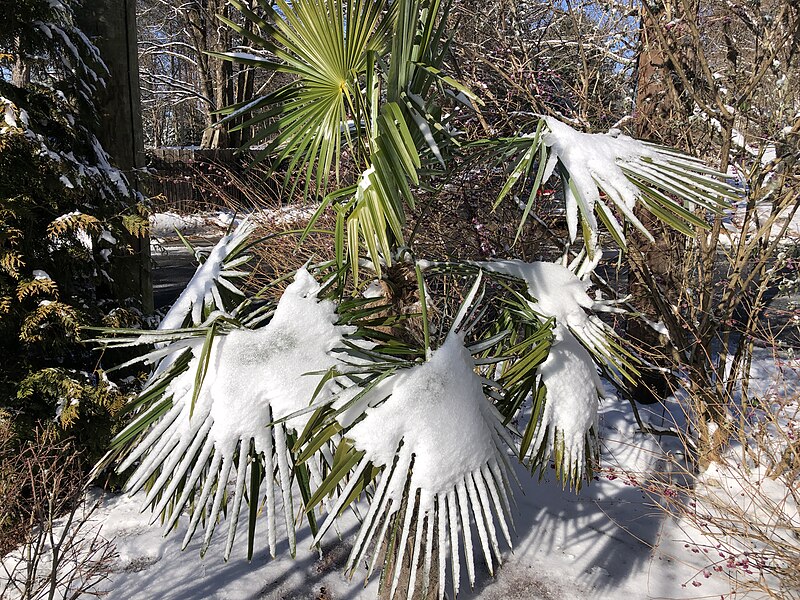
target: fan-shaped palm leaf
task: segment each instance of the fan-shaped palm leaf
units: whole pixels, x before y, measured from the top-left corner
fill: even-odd
[[[158,369],[136,402],[140,414],[115,438],[114,445],[130,450],[119,470],[137,465],[125,488],[131,493],[147,486],[146,504],[152,507],[155,519],[162,515],[168,531],[188,505],[191,520],[183,544],[187,545],[201,519],[207,522],[203,550],[208,546],[222,508],[230,501],[227,485],[233,483],[233,509],[230,517],[225,557],[230,554],[246,487],[250,510],[249,555],[252,555],[255,517],[262,496],[266,499],[269,548],[273,556],[276,549],[276,494],[281,493],[290,549],[294,553],[294,509],[292,503],[293,478],[297,474],[290,451],[294,438],[305,428],[307,417],[292,416],[306,408],[314,398],[334,394],[340,389],[335,379],[322,376],[342,363],[329,351],[343,344],[342,338],[356,329],[339,325],[334,303],[317,299],[320,287],[307,271],[300,270],[281,298],[267,325],[254,330],[211,324],[204,341],[194,336],[155,350],[170,366]],[[313,460],[307,464],[311,478],[320,483],[323,475]]]
[[[247,249],[249,238],[256,226],[250,221],[244,220],[235,230],[222,238],[205,258],[195,253],[202,261],[192,278],[159,325],[159,330],[171,330],[189,326],[199,326],[214,310],[225,311],[228,304],[223,299],[223,294],[233,294],[241,298],[245,295],[233,284],[232,279],[245,277],[250,273],[239,269],[250,260],[250,256],[242,253]]]
[[[248,35],[253,44],[278,58],[233,52],[218,54],[220,58],[293,75],[295,79],[274,92],[253,101],[224,109],[228,120],[252,113],[256,113],[238,128],[266,124],[248,144],[254,145],[268,139],[266,147],[256,156],[258,160],[274,155],[276,166],[288,160],[287,177],[294,177],[296,168],[301,169],[307,182],[316,181],[316,191],[327,191],[331,168],[339,175],[343,143],[348,144],[357,164],[366,161],[370,153],[367,141],[375,135],[370,132],[374,86],[365,86],[369,70],[374,69],[374,55],[385,53],[397,5],[383,0],[300,0],[292,2],[278,0],[274,3],[259,2],[266,16],[262,19],[237,1],[231,3],[259,28],[261,33]],[[229,26],[245,31],[230,20],[222,18]]]
[[[353,470],[317,537],[318,541],[364,485],[364,478],[378,480],[346,567],[352,573],[362,561],[368,561],[368,576],[373,572],[382,549],[387,548],[383,581],[391,580],[390,598],[400,587],[401,569],[407,550],[411,551],[410,579],[406,584],[409,599],[417,588],[417,568],[422,569],[421,591],[430,589],[434,551],[437,547],[439,598],[445,594],[446,566],[449,560],[455,595],[458,591],[462,549],[471,585],[475,579],[473,524],[488,570],[501,561],[496,522],[510,546],[510,473],[503,452],[514,445],[497,412],[484,395],[481,378],[475,373],[475,364],[460,335],[451,332],[442,347],[432,353],[426,363],[394,373],[336,417],[346,436],[345,451],[349,457],[341,461]],[[343,473],[333,472],[330,478],[341,482]]]
[[[739,197],[740,191],[726,182],[727,176],[708,167],[700,160],[667,148],[636,140],[621,134],[587,134],[579,132],[551,117],[542,117],[534,135],[506,141],[506,149],[501,154],[509,157],[522,152],[498,198],[498,203],[516,186],[533,176],[533,183],[522,217],[523,224],[532,208],[540,187],[557,170],[563,184],[568,228],[571,240],[576,239],[580,223],[588,254],[598,259],[598,217],[619,245],[626,246],[625,236],[618,215],[652,240],[652,236],[634,213],[634,207],[639,204],[672,227],[687,234],[707,226],[704,216],[695,212],[695,207],[720,213],[730,200]]]
[[[382,262],[391,265],[393,248],[403,245],[404,205],[414,206],[411,185],[418,184],[417,172],[424,152],[443,164],[445,147],[453,139],[439,104],[447,92],[454,101],[469,105],[477,98],[440,70],[449,45],[443,40],[449,5],[434,2],[369,0],[301,0],[290,3],[279,0],[273,8],[264,3],[265,20],[237,2],[233,3],[262,33],[247,33],[247,39],[276,58],[238,52],[218,54],[221,58],[292,74],[297,78],[273,93],[253,101],[225,109],[230,120],[255,111],[256,115],[237,127],[266,124],[249,144],[269,141],[256,160],[273,155],[277,164],[286,169],[287,179],[303,174],[307,185],[316,179],[316,192],[326,192],[332,167],[338,175],[344,143],[361,175],[357,185],[328,194],[322,206],[338,202],[341,237],[337,250],[340,264],[346,251],[357,278],[359,250],[364,247],[379,275]],[[244,35],[246,30],[223,18]]]
[[[533,399],[533,410],[520,446],[520,459],[528,462],[532,470],[543,468],[551,459],[555,462],[557,474],[566,486],[580,487],[581,479],[589,474],[597,456],[596,431],[598,400],[603,391],[595,366],[599,365],[621,385],[636,380],[638,360],[622,346],[612,329],[588,311],[597,309],[599,303],[591,299],[587,293],[589,284],[564,267],[554,263],[508,260],[476,263],[488,272],[514,278],[525,282],[528,298],[518,297],[517,317],[512,320],[516,327],[533,321],[534,326],[529,337],[505,349],[503,353],[512,356],[504,364],[500,381],[504,389],[503,413],[508,420],[517,414],[525,398],[531,395]],[[552,336],[543,337],[535,325],[552,322]]]

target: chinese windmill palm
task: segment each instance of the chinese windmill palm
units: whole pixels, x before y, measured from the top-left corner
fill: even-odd
[[[292,182],[305,180],[306,192],[325,196],[310,225],[324,210],[336,211],[335,255],[318,281],[306,268],[299,269],[277,304],[243,300],[232,280],[246,276],[247,224],[219,242],[156,332],[121,331],[106,346],[154,345],[136,361],[153,363],[154,371],[141,395],[129,407],[133,420],[118,436],[107,461],[122,458],[119,469],[134,468],[128,490],[147,489],[145,504],[171,528],[185,509],[190,519],[184,546],[203,522],[205,550],[225,509],[228,532],[225,556],[230,555],[242,507],[248,510],[248,555],[252,557],[261,507],[266,506],[267,543],[274,556],[281,518],[294,554],[296,525],[305,516],[318,544],[346,508],[358,506],[361,521],[347,565],[350,574],[364,564],[369,575],[382,563],[382,582],[391,593],[423,594],[434,584],[442,598],[448,576],[457,595],[463,563],[471,585],[475,580],[477,553],[491,571],[501,562],[500,537],[511,546],[513,470],[506,460],[510,448],[528,468],[542,472],[552,462],[563,485],[578,489],[597,460],[597,407],[603,391],[597,368],[620,386],[637,379],[637,360],[596,313],[610,307],[588,296],[588,276],[601,257],[600,226],[623,247],[628,224],[648,234],[633,210],[639,205],[685,234],[706,226],[706,211],[718,212],[735,192],[722,175],[692,158],[623,136],[582,134],[550,118],[540,119],[533,136],[479,144],[514,166],[497,202],[523,185],[532,185],[528,200],[521,205],[523,223],[534,209],[538,190],[556,173],[564,185],[568,235],[573,242],[581,232],[588,258],[572,270],[555,264],[512,260],[455,264],[414,262],[404,248],[405,216],[428,169],[442,165],[458,145],[442,109],[442,96],[469,105],[475,97],[441,72],[449,41],[444,32],[448,6],[435,1],[339,0],[258,1],[258,13],[236,0],[231,2],[255,26],[252,31],[223,18],[252,44],[251,51],[220,54],[221,58],[291,75],[293,79],[275,92],[226,110],[228,120],[248,116],[242,127],[261,126],[262,157],[271,156]],[[401,255],[417,273],[419,312],[398,315],[382,300],[358,297],[358,266],[380,279]],[[440,272],[453,278],[451,307],[434,329],[428,319],[428,282]],[[402,340],[391,331],[399,319],[422,319],[418,344]],[[476,277],[470,291],[461,290],[464,275]],[[347,177],[344,156],[355,166],[356,176]],[[404,562],[412,565],[407,580],[401,573]],[[354,272],[355,285],[342,274]]]
[[[241,31],[260,54],[234,52],[218,54],[221,58],[292,75],[292,81],[268,95],[224,110],[227,120],[253,114],[241,127],[260,126],[260,132],[249,144],[267,143],[256,159],[271,158],[293,184],[304,179],[305,191],[324,194],[323,208],[333,204],[337,210],[337,254],[341,265],[347,256],[356,277],[359,251],[363,247],[380,275],[382,264],[391,265],[395,249],[404,243],[405,208],[415,206],[412,186],[420,184],[418,172],[424,164],[444,164],[448,148],[455,140],[440,107],[444,100],[469,105],[476,97],[441,71],[448,47],[445,28],[449,6],[436,1],[338,0],[302,0],[294,2],[259,3],[264,17],[233,1],[244,17],[255,25],[258,33],[249,32],[226,19],[222,20]],[[342,172],[345,150],[351,167],[358,175],[348,180]]]
[[[363,563],[369,577],[382,561],[381,582],[391,594],[424,595],[433,582],[442,598],[448,577],[457,595],[461,569],[465,566],[470,584],[474,584],[476,555],[481,556],[490,573],[502,560],[499,535],[511,546],[513,472],[506,461],[506,449],[517,450],[514,427],[507,424],[520,410],[506,405],[519,390],[519,379],[532,378],[538,406],[524,435],[519,458],[537,469],[554,460],[563,483],[577,488],[597,457],[596,425],[600,383],[588,348],[608,360],[599,349],[608,344],[609,330],[582,311],[593,304],[586,295],[586,284],[565,268],[547,263],[480,263],[486,274],[527,283],[528,296],[518,293],[520,314],[499,318],[500,330],[482,326],[488,303],[506,304],[504,294],[486,293],[480,273],[438,349],[428,352],[427,361],[405,369],[392,365],[368,392],[333,401],[317,413],[318,424],[306,430],[312,448],[335,432],[342,438],[328,476],[307,505],[308,511],[329,494],[335,500],[316,538],[318,542],[341,512],[364,493],[370,500],[345,569],[351,574]],[[573,292],[565,307],[559,304],[553,290],[565,286]],[[502,364],[501,378],[492,380],[487,365]],[[513,338],[523,325],[529,334],[523,342]],[[407,579],[401,573],[404,560],[411,570]],[[475,264],[458,268],[475,270]],[[528,350],[538,355],[529,360]]]
[[[344,509],[364,493],[370,499],[345,568],[351,576],[364,563],[368,578],[381,563],[381,585],[389,589],[390,598],[403,591],[407,597],[426,593],[434,582],[440,598],[444,597],[448,562],[453,593],[457,595],[463,563],[471,585],[475,583],[475,555],[480,553],[490,573],[502,560],[499,537],[511,545],[512,472],[505,455],[514,443],[499,414],[483,390],[486,382],[477,372],[473,352],[478,350],[465,344],[465,333],[456,331],[469,314],[481,283],[480,277],[439,348],[428,352],[426,360],[410,366],[391,366],[375,384],[355,396],[335,400],[318,413],[336,426],[342,437],[330,473],[308,504],[308,511],[329,494],[335,499],[326,520],[314,539],[319,542]],[[410,578],[402,577],[403,561],[411,563]]]
[[[225,556],[230,555],[242,506],[248,506],[248,556],[252,556],[261,502],[266,506],[267,542],[273,555],[277,545],[276,519],[284,515],[290,550],[294,553],[294,529],[302,513],[309,519],[317,544],[345,509],[361,498],[367,501],[347,568],[351,575],[362,563],[370,575],[382,560],[382,581],[392,596],[404,590],[408,597],[436,585],[442,597],[448,577],[457,594],[463,564],[471,585],[475,580],[477,553],[491,572],[502,560],[499,538],[511,546],[513,473],[505,453],[511,448],[533,469],[554,461],[563,484],[578,487],[597,455],[595,434],[600,386],[592,357],[601,364],[617,365],[608,328],[585,312],[596,305],[586,294],[587,284],[563,267],[549,263],[497,262],[463,264],[459,269],[479,274],[448,331],[441,333],[438,348],[414,348],[369,327],[391,325],[394,317],[380,314],[389,306],[371,299],[332,301],[318,298],[324,290],[342,298],[330,283],[321,286],[302,268],[275,307],[255,309],[245,304],[212,308],[207,319],[193,328],[154,331],[152,341],[169,344],[147,355],[158,365],[166,360],[136,402],[134,420],[115,442],[128,454],[119,468],[136,467],[127,487],[131,491],[147,487],[146,503],[172,527],[185,507],[190,515],[186,544],[202,520],[206,523],[205,549],[225,506],[229,529]],[[520,401],[532,393],[534,411],[518,446],[510,420],[520,414]],[[491,301],[509,307],[499,320],[500,328],[482,327]],[[500,284],[500,293],[486,293],[481,272]],[[119,344],[141,343],[151,334],[117,339]],[[317,531],[316,514],[319,505],[324,505],[327,518]],[[411,578],[403,578],[401,566],[411,561]],[[303,498],[303,510],[293,505],[295,491]],[[187,287],[206,289],[195,280]],[[225,252],[211,253],[223,262]]]

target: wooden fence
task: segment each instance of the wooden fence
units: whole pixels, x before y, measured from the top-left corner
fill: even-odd
[[[146,150],[148,171],[147,176],[142,178],[142,192],[153,200],[154,210],[169,210],[183,214],[205,210],[249,207],[276,203],[278,187],[274,176],[268,176],[268,165],[251,165],[256,152],[242,152],[232,149],[162,148]]]

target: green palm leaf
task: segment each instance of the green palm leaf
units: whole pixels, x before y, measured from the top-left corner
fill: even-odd
[[[287,73],[296,77],[291,83],[255,101],[223,110],[227,121],[256,110],[256,115],[239,127],[266,125],[250,145],[268,139],[267,145],[257,158],[275,156],[275,167],[287,161],[287,178],[300,174],[308,180],[316,181],[315,192],[328,192],[330,172],[335,171],[338,180],[343,145],[347,144],[357,160],[362,160],[367,148],[349,135],[350,124],[360,127],[368,122],[370,98],[365,96],[364,87],[370,53],[384,53],[393,18],[395,4],[382,0],[301,0],[291,3],[279,0],[274,3],[260,2],[266,17],[262,19],[238,2],[231,3],[260,29],[261,34],[248,36],[256,47],[273,55],[278,61],[268,57],[233,52],[217,54],[223,59]],[[230,26],[236,26],[229,19],[222,20]]]
[[[263,98],[223,110],[227,121],[255,111],[256,115],[237,127],[264,125],[250,144],[267,143],[255,159],[273,157],[275,168],[285,168],[287,180],[302,181],[305,192],[324,193],[329,192],[331,172],[339,180],[343,150],[345,145],[361,175],[353,198],[347,199],[338,191],[328,194],[325,204],[339,203],[341,239],[337,238],[337,261],[343,265],[346,254],[357,279],[359,251],[364,247],[379,276],[383,264],[391,265],[393,249],[403,245],[404,206],[414,207],[413,185],[418,185],[417,173],[426,155],[444,165],[446,147],[455,140],[435,96],[444,97],[447,91],[456,101],[469,105],[477,98],[441,70],[449,46],[444,37],[449,6],[436,2],[361,0],[301,0],[290,3],[279,0],[273,7],[263,2],[264,20],[234,1],[244,16],[255,24],[260,33],[247,35],[248,39],[265,52],[264,56],[233,52],[217,55],[225,59],[288,73],[297,78]]]
[[[731,200],[739,198],[741,191],[727,182],[728,176],[707,167],[699,160],[670,149],[636,140],[620,134],[583,134],[550,116],[539,120],[535,135],[506,141],[495,151],[506,157],[518,156],[510,175],[498,196],[498,203],[514,188],[534,180],[525,206],[520,229],[531,210],[540,187],[556,172],[561,178],[565,197],[567,223],[570,237],[574,242],[580,227],[589,257],[599,261],[598,217],[617,243],[624,247],[626,243],[621,221],[627,221],[652,240],[652,235],[633,212],[638,203],[671,227],[687,234],[708,226],[703,211],[719,214]]]
[[[221,307],[209,306],[215,316],[201,326],[133,335],[127,332],[106,342],[108,347],[156,343],[156,348],[143,356],[156,365],[155,372],[129,410],[135,417],[113,440],[111,450],[101,465],[124,457],[118,467],[121,472],[135,467],[125,487],[130,493],[146,488],[145,502],[170,530],[185,509],[189,511],[189,525],[183,544],[187,545],[202,520],[205,524],[203,553],[208,546],[223,510],[229,518],[225,557],[230,556],[245,495],[250,508],[248,555],[252,556],[256,514],[266,505],[268,544],[273,556],[276,550],[276,519],[282,511],[292,554],[295,549],[295,511],[291,491],[297,488],[308,499],[312,483],[319,486],[327,469],[321,455],[299,467],[294,464],[292,449],[299,434],[305,430],[308,417],[294,416],[313,401],[335,396],[342,387],[337,378],[321,375],[347,366],[330,350],[343,345],[342,336],[358,331],[356,327],[339,325],[334,303],[317,298],[321,288],[306,270],[300,270],[265,324],[258,308],[246,312],[244,303],[233,317]],[[223,267],[245,242],[248,228],[223,238],[189,284],[186,290],[207,290],[210,286],[207,272],[213,260],[217,276],[227,271]],[[168,322],[184,322],[196,304],[178,301]],[[183,294],[182,298],[205,298],[204,294]],[[244,324],[259,325],[249,330]],[[233,484],[233,496],[226,489]]]
[[[316,538],[318,542],[345,508],[374,482],[370,505],[359,530],[345,569],[352,575],[360,564],[366,563],[368,578],[374,571],[385,549],[381,585],[388,585],[391,599],[405,586],[408,599],[418,592],[425,593],[436,580],[440,598],[444,598],[448,563],[454,596],[458,594],[462,553],[471,586],[475,582],[476,541],[490,574],[501,561],[497,527],[510,547],[512,473],[505,460],[505,450],[514,445],[496,410],[483,394],[483,381],[475,372],[475,364],[460,334],[450,333],[442,347],[432,353],[424,364],[396,371],[376,385],[356,403],[336,416],[344,437],[330,474],[313,499],[317,502],[324,494],[335,493],[336,499]],[[410,578],[401,582],[401,566],[410,558]],[[438,548],[439,575],[432,573],[434,548]],[[447,446],[447,455],[435,450]]]

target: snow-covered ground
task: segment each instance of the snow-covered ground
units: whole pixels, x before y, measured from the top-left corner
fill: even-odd
[[[523,487],[516,495],[514,549],[504,548],[503,563],[492,578],[478,559],[475,589],[471,589],[462,570],[461,599],[538,600],[604,599],[759,598],[764,596],[736,591],[737,564],[747,560],[747,554],[722,556],[720,547],[688,519],[671,516],[659,507],[680,499],[678,483],[685,482],[678,441],[671,437],[658,438],[638,432],[629,404],[615,397],[607,385],[608,397],[601,404],[599,421],[603,467],[579,494],[563,491],[550,470],[540,483],[520,467],[515,469]],[[102,525],[102,534],[114,542],[118,554],[108,581],[101,585],[110,600],[279,599],[376,599],[378,576],[365,584],[361,570],[349,581],[342,572],[359,524],[350,512],[340,522],[339,536],[330,534],[324,539],[322,555],[310,547],[312,536],[307,526],[297,531],[297,557],[292,560],[279,519],[277,559],[269,559],[265,517],[259,517],[256,533],[256,552],[251,562],[246,559],[245,535],[238,538],[229,561],[223,560],[225,535],[215,536],[207,553],[201,559],[199,535],[181,552],[180,546],[188,519],[182,519],[175,530],[165,536],[158,524],[150,525],[150,512],[140,512],[143,496],[106,494],[93,518]],[[796,505],[782,501],[786,491],[777,481],[761,478],[761,497],[768,500],[766,508],[754,505],[752,493],[741,485],[749,477],[759,477],[758,469],[745,474],[735,466],[714,465],[696,480],[698,502],[724,500],[754,513],[780,505],[794,527],[800,526]],[[755,397],[776,400],[798,389],[800,363],[777,359],[766,350],[756,350],[751,391]],[[666,407],[640,408],[643,418],[654,426],[669,426],[673,415],[681,414],[674,400]],[[790,403],[786,415],[797,417],[798,406]],[[776,520],[774,514],[761,514],[766,523]],[[243,513],[239,530],[246,531],[246,517]],[[681,506],[694,506],[687,499]]]
[[[503,552],[504,562],[492,579],[484,567],[479,567],[475,590],[470,590],[464,574],[459,597],[518,600],[593,598],[598,600],[625,597],[633,599],[727,597],[732,590],[725,577],[713,572],[707,579],[702,573],[709,564],[706,555],[686,547],[691,538],[701,535],[688,524],[666,517],[643,488],[655,491],[671,489],[663,474],[669,465],[657,439],[638,433],[627,403],[612,398],[603,402],[600,419],[604,454],[604,471],[578,495],[563,490],[548,474],[540,484],[522,469],[516,469],[523,486],[516,496],[514,549]],[[150,513],[140,513],[142,497],[107,494],[103,499],[95,518],[103,523],[103,535],[114,539],[118,554],[109,582],[103,586],[111,600],[278,599],[301,599],[377,598],[377,576],[365,586],[360,572],[350,581],[341,572],[357,530],[357,520],[351,516],[342,520],[340,540],[331,534],[323,545],[323,557],[309,547],[312,539],[308,528],[298,530],[298,558],[291,560],[285,539],[278,547],[278,557],[272,561],[268,555],[264,520],[259,524],[255,557],[248,563],[244,540],[240,538],[228,563],[222,559],[225,536],[216,536],[204,558],[199,557],[200,539],[195,538],[185,551],[179,551],[186,520],[165,538],[158,525],[149,525]],[[661,413],[648,415],[657,424]]]
[[[151,236],[155,238],[174,235],[175,229],[184,235],[198,233],[218,232],[227,228],[232,224],[238,224],[241,220],[242,215],[236,215],[226,210],[184,215],[169,211],[153,213],[149,219]],[[266,209],[248,213],[248,217],[258,223],[263,223],[272,225],[289,224],[296,222],[306,222],[318,207],[317,205],[309,205],[301,206],[293,205]]]

